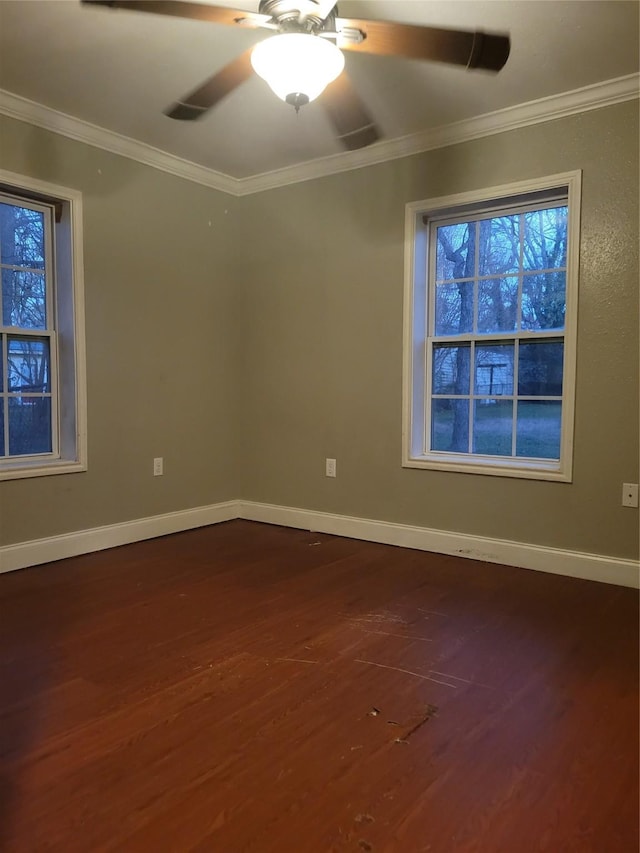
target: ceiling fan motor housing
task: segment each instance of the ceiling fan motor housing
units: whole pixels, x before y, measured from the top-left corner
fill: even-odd
[[[398,56],[413,60],[430,61],[497,72],[506,64],[510,49],[510,37],[506,34],[450,29],[376,20],[340,18],[335,0],[260,0],[258,13],[221,6],[207,0],[81,0],[82,5],[133,11],[252,29],[265,28],[272,34],[245,51],[164,111],[170,118],[188,121],[199,119],[248,79],[254,71],[267,82],[276,95],[297,109],[325,92],[322,103],[345,149],[355,150],[374,143],[381,137],[375,122],[344,71],[344,50],[384,56]]]
[[[299,0],[260,0],[259,9],[259,14],[270,15],[282,33],[293,32],[316,34],[323,31],[330,32],[335,32],[335,21],[338,9],[334,6],[329,14],[324,18],[314,14],[312,8],[310,12],[305,5],[302,11]]]

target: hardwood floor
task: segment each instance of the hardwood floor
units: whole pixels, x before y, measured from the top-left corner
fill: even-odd
[[[0,742],[3,849],[12,853],[125,851],[227,853],[474,853],[636,853],[638,843],[638,596],[628,589],[242,521],[228,523],[0,576]]]

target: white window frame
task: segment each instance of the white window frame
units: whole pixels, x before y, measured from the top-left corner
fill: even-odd
[[[406,467],[566,482],[572,482],[579,263],[581,170],[476,191],[409,203],[405,209],[405,256],[402,465]],[[434,289],[430,284],[429,229],[424,220],[459,216],[478,217],[506,207],[531,206],[543,201],[553,204],[553,197],[566,197],[568,206],[567,239],[565,328],[560,334],[552,332],[532,335],[536,340],[544,336],[564,338],[563,385],[560,460],[551,460],[490,456],[468,453],[448,453],[427,450],[426,434],[430,424],[430,384],[428,331]],[[489,341],[517,338],[513,333],[465,336]]]
[[[44,211],[50,218],[50,240],[45,247],[47,315],[53,320],[46,330],[10,330],[21,336],[49,337],[52,403],[52,453],[29,456],[0,457],[0,480],[35,477],[83,471],[87,469],[86,390],[86,372],[83,263],[82,196],[81,192],[0,169],[1,194],[11,197],[18,205]],[[30,195],[54,200],[62,207],[60,221],[55,223],[51,205],[33,199]]]

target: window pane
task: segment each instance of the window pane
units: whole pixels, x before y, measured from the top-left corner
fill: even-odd
[[[567,218],[567,206],[529,212],[524,215],[523,269],[528,270],[552,269],[566,266]]]
[[[475,350],[475,371],[474,394],[493,396],[500,395],[513,395],[514,349],[513,342],[491,344],[477,344]]]
[[[563,383],[563,341],[537,341],[520,344],[519,353],[518,386],[518,394],[522,396],[561,396]]]
[[[521,457],[532,457],[554,459],[560,459],[561,409],[561,401],[519,401],[517,411],[516,456]]]
[[[479,276],[518,272],[520,243],[519,230],[519,215],[514,215],[481,220],[479,224],[480,228],[479,241]]]
[[[0,260],[2,264],[42,269],[44,265],[44,216],[42,212],[8,204],[0,204]]]
[[[3,321],[4,325],[26,328],[45,329],[46,325],[45,273],[24,272],[2,269],[2,289]]]
[[[475,238],[476,230],[475,223],[459,223],[452,225],[438,227],[436,241],[437,245],[436,268],[436,277],[437,281],[466,278],[474,276],[475,258]]]
[[[566,297],[566,272],[556,272],[537,275],[528,275],[523,278],[522,309],[522,328],[531,330],[560,329],[564,328]]]
[[[476,400],[474,404],[473,452],[480,454],[510,456],[512,452],[513,404],[512,400],[487,399],[489,400]]]
[[[515,276],[506,278],[485,280],[479,282],[478,308],[478,333],[488,333],[514,331],[516,327],[516,321],[518,294],[518,280]]]
[[[50,365],[49,342],[45,339],[8,338],[8,390],[14,392],[19,391],[23,392],[46,393],[50,391]]]
[[[47,397],[26,398],[22,397],[9,398],[9,455],[18,455],[47,453],[52,451],[51,423],[51,399]]]
[[[460,346],[452,345],[438,345],[433,347],[433,369],[432,376],[433,394],[466,395],[470,394],[470,344]]]
[[[432,408],[431,445],[432,450],[469,453],[469,400],[451,399],[434,399]]]
[[[468,333],[472,331],[473,325],[473,282],[463,282],[459,284],[436,285],[435,328],[436,336]]]

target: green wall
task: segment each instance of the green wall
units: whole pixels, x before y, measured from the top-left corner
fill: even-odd
[[[635,101],[374,166],[236,199],[10,119],[1,120],[0,167],[84,191],[89,470],[85,473],[0,483],[0,543],[8,544],[237,498],[396,522],[612,556],[638,557],[638,512],[620,506],[622,481],[638,481],[638,107]],[[401,468],[401,425],[404,205],[408,202],[573,170],[583,169],[583,192],[574,482],[569,484]],[[336,457],[339,473],[335,481],[324,477],[324,458]],[[152,457],[165,457],[165,477],[151,477]]]
[[[88,468],[87,472],[0,482],[0,543],[9,544],[213,503],[235,497],[234,438],[236,387],[234,348],[232,261],[235,199],[126,159],[10,119],[3,119],[0,128],[0,168],[76,189],[83,192],[88,416]],[[164,456],[164,477],[152,477],[152,459]]]
[[[241,360],[242,496],[253,500],[601,554],[632,557],[638,554],[638,512],[621,506],[622,482],[638,482],[638,119],[636,102],[620,105],[249,197],[243,203],[243,228],[250,239],[239,257],[246,345]],[[408,202],[574,170],[583,169],[583,191],[574,480],[571,484],[401,468],[401,437],[404,205]],[[324,476],[324,457],[336,457],[338,476],[334,481]]]

